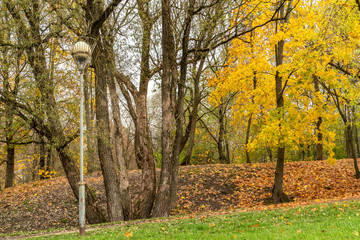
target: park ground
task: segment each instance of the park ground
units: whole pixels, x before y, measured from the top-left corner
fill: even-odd
[[[349,159],[343,159],[331,164],[326,161],[286,162],[284,178],[284,191],[290,197],[290,202],[278,205],[271,204],[270,198],[274,174],[275,163],[266,163],[227,165],[210,165],[181,167],[179,175],[178,196],[178,202],[172,213],[172,218],[189,218],[201,216],[221,215],[226,213],[300,206],[318,203],[331,202],[340,202],[344,200],[360,198],[360,181],[354,177],[353,162]],[[15,233],[53,229],[73,229],[77,227],[78,221],[77,210],[78,206],[65,177],[56,178],[19,185],[0,192],[0,234],[4,236]],[[105,199],[101,174],[94,173],[86,176],[86,182],[96,190],[99,203],[105,209]],[[134,199],[136,198],[139,187],[139,171],[130,171]]]

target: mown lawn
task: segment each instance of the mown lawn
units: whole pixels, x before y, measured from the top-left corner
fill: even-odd
[[[200,216],[196,218],[175,220],[153,223],[137,224],[112,228],[106,227],[91,231],[87,231],[85,238],[90,239],[179,239],[183,240],[188,239],[259,239],[263,240],[268,239],[309,239],[313,240],[318,239],[360,239],[360,201],[344,201],[335,203],[285,209],[269,210],[246,212],[214,216]],[[69,234],[67,235],[45,236],[35,239],[74,239],[81,238],[76,234]]]

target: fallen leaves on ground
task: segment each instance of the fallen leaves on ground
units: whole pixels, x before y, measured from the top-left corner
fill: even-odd
[[[222,165],[188,166],[180,168],[178,190],[178,202],[173,210],[172,215],[216,212],[221,211],[225,212],[242,209],[271,209],[280,206],[269,204],[274,177],[275,163],[258,163],[256,164]],[[0,233],[23,231],[41,230],[50,228],[73,227],[78,225],[78,204],[65,177],[28,183],[13,187],[0,192]],[[356,198],[360,197],[360,180],[355,179],[352,160],[339,160],[333,165],[323,161],[294,162],[285,164],[284,181],[284,191],[293,201],[284,205],[293,206],[326,201]],[[105,212],[106,206],[103,185],[103,180],[99,172],[86,177],[86,182],[96,190],[99,203]],[[132,194],[134,198],[139,194],[140,177],[140,171],[131,171],[130,176],[132,184]]]

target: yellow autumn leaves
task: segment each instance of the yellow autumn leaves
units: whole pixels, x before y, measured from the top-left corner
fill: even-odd
[[[319,1],[310,1],[301,0],[294,2],[289,22],[280,24],[275,21],[268,24],[232,41],[231,45],[227,50],[227,62],[226,67],[217,72],[208,80],[210,85],[214,87],[210,100],[214,105],[223,97],[231,93],[237,92],[237,98],[233,107],[233,123],[243,125],[248,117],[252,116],[253,125],[259,129],[246,148],[251,150],[266,146],[274,147],[281,146],[288,146],[292,149],[296,150],[302,147],[318,143],[316,131],[321,131],[323,135],[322,141],[327,152],[327,158],[334,158],[333,148],[336,137],[331,126],[336,124],[338,114],[326,91],[328,89],[341,93],[340,101],[347,104],[355,104],[360,98],[359,86],[355,80],[359,64],[360,54],[358,49],[360,45],[360,14],[353,2],[341,0]],[[259,25],[274,13],[274,9],[262,4],[251,13],[256,17],[246,23],[249,27]],[[279,73],[282,79],[284,106],[280,111],[276,108],[275,73]],[[275,65],[275,50],[279,41],[284,41],[283,65]],[[315,130],[315,126],[320,116],[323,120],[320,129]],[[313,82],[317,80],[320,84],[320,90],[316,91]],[[239,9],[236,13],[249,11],[249,9]],[[342,66],[344,71],[340,70],[332,65]]]

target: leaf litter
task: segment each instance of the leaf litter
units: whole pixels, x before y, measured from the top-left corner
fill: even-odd
[[[292,201],[284,204],[270,204],[268,200],[271,196],[275,167],[275,163],[258,163],[254,164],[185,166],[180,168],[177,198],[177,203],[172,212],[173,216],[189,215],[203,213],[209,214],[236,211],[247,209],[272,209],[281,206],[296,206],[319,202],[338,201],[348,199],[360,198],[360,181],[354,177],[353,161],[349,159],[338,160],[335,164],[330,164],[326,161],[286,162],[284,172],[284,191]],[[28,231],[43,230],[51,228],[72,228],[78,226],[78,204],[65,177],[60,177],[51,179],[28,183],[6,189],[0,193],[0,233],[11,233],[21,231]],[[85,177],[86,183],[95,189],[98,203],[105,213],[106,206],[102,174],[98,172]],[[140,179],[140,171],[134,170],[129,173],[132,185],[132,194],[134,202],[139,193]]]

